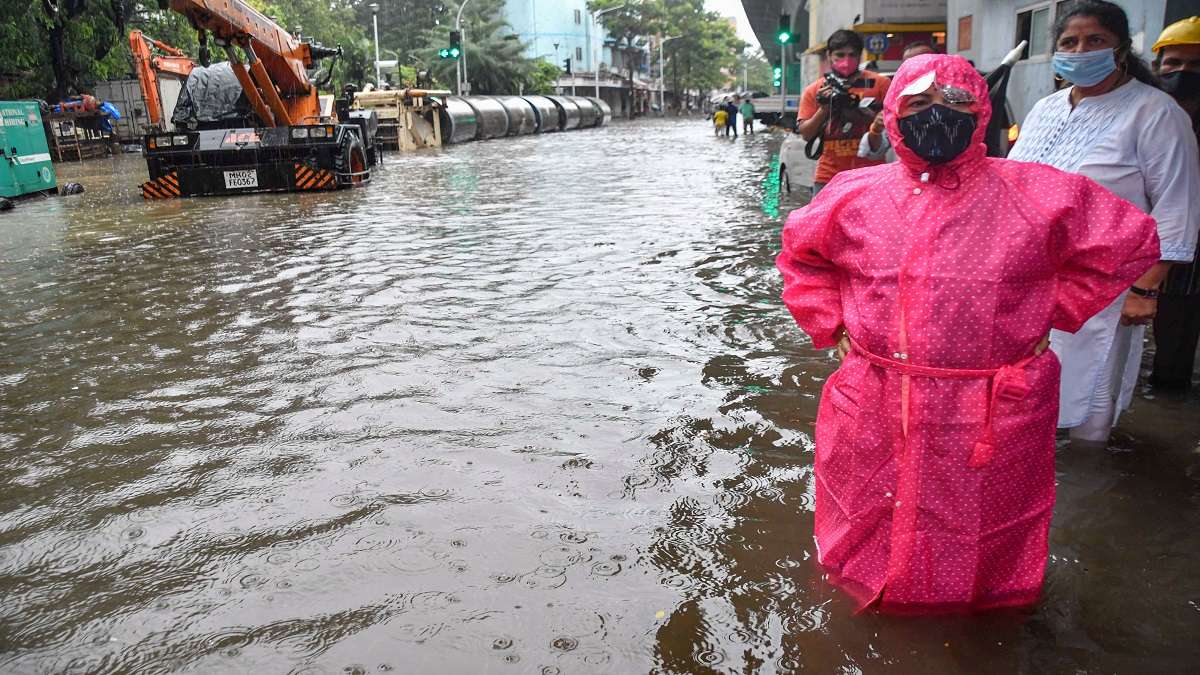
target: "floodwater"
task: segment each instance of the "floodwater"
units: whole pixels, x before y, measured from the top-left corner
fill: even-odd
[[[1044,600],[1035,610],[943,619],[853,615],[849,599],[823,582],[812,547],[812,433],[819,387],[836,365],[828,353],[813,350],[782,308],[773,260],[783,214],[796,205],[767,174],[780,138],[715,139],[705,121],[615,124],[605,129],[486,142],[391,159],[370,187],[350,192],[142,202],[136,190],[145,169],[137,155],[60,167],[61,178],[85,183],[86,195],[22,203],[0,226],[0,673],[780,673],[1193,672],[1200,657],[1200,396],[1163,400],[1142,393],[1107,451],[1060,447],[1058,503]]]

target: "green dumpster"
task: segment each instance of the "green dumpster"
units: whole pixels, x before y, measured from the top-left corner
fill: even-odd
[[[0,193],[1,197],[16,197],[37,192],[55,190],[57,186],[56,177],[43,127],[38,103],[31,101],[0,101]]]

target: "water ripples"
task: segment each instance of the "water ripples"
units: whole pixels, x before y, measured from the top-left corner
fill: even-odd
[[[766,168],[779,137],[725,140],[698,120],[649,120],[589,131],[502,140],[392,157],[369,188],[345,192],[143,203],[135,190],[145,165],[137,155],[60,166],[60,176],[89,186],[84,196],[21,203],[21,225],[0,233],[0,585],[4,672],[478,672],[738,672],[848,669],[876,651],[904,668],[937,671],[944,637],[858,624],[818,579],[812,552],[812,428],[817,391],[834,367],[828,353],[813,350],[780,305],[774,265],[780,222],[767,202],[778,190]],[[1140,635],[1087,633],[1100,648],[1154,656]],[[1185,641],[1193,607],[1186,617],[1146,618],[1147,630]],[[1095,550],[1074,552],[1054,572],[1081,585]],[[1187,542],[1197,524],[1183,511],[1166,521],[1171,542]],[[1165,578],[1181,597],[1200,597],[1183,564]],[[1113,663],[1067,656],[1063,667],[1105,670]],[[837,649],[810,650],[812,637],[834,640]],[[1075,634],[1079,626],[1055,623],[1049,634]]]

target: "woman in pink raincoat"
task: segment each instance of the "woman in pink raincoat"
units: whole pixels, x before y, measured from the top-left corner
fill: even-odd
[[[968,610],[1032,604],[1039,596],[1047,555],[1048,530],[1054,501],[1054,447],[1060,365],[1044,344],[1050,328],[1074,332],[1159,259],[1154,220],[1087,178],[1041,165],[986,157],[983,139],[991,111],[985,83],[966,60],[956,56],[922,55],[903,63],[885,99],[885,122],[900,162],[841,173],[807,206],[789,215],[777,264],[784,277],[784,302],[818,349],[838,345],[845,361],[824,386],[817,422],[815,466],[815,534],[820,564],[864,607],[878,601],[883,610],[922,612]]]

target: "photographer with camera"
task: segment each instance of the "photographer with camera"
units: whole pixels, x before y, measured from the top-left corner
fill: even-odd
[[[805,87],[799,105],[797,132],[809,142],[805,153],[812,159],[819,158],[814,178],[813,191],[814,195],[840,171],[881,164],[883,159],[860,158],[858,154],[860,139],[866,133],[880,108],[890,83],[887,77],[859,68],[863,44],[861,36],[853,31],[843,29],[834,32],[827,41],[826,54],[830,69],[822,78]]]

